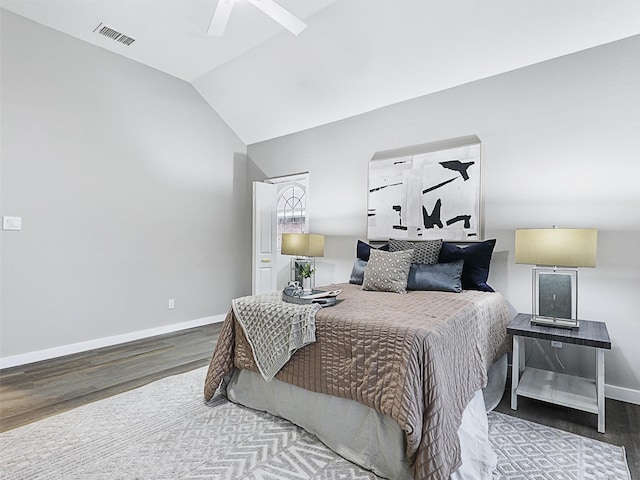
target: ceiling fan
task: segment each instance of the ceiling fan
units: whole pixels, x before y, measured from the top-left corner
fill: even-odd
[[[295,35],[299,35],[306,27],[307,25],[273,0],[246,0]],[[214,36],[223,36],[227,24],[234,4],[236,0],[219,0],[208,30],[207,35]]]

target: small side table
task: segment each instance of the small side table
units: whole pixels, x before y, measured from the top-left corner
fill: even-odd
[[[604,387],[605,383],[604,350],[611,349],[611,342],[605,323],[593,321],[579,320],[579,330],[572,330],[531,324],[531,315],[519,313],[507,327],[507,333],[513,335],[512,383],[511,394],[511,408],[517,411],[517,396],[523,396],[585,411],[598,415],[598,432],[605,433],[605,406]],[[561,373],[532,368],[525,365],[524,346],[525,337],[556,341],[596,348],[596,371],[595,380]]]

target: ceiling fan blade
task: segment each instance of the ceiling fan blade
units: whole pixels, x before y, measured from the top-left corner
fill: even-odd
[[[306,27],[307,25],[273,0],[248,0],[248,2],[255,6],[278,23],[295,35],[299,35]]]
[[[221,37],[224,34],[235,0],[219,0],[208,30],[207,35],[212,36],[217,36]]]

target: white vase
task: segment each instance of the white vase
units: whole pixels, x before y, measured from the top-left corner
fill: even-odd
[[[302,278],[302,286],[305,293],[309,293],[312,291],[311,286],[311,277],[306,277]]]

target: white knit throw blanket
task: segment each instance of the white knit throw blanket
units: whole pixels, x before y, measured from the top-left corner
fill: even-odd
[[[265,381],[270,382],[277,373],[287,362],[296,350],[308,344],[316,341],[315,334],[315,314],[321,307],[317,304],[301,305],[284,302],[281,297],[281,291],[272,293],[243,297],[232,300],[232,305],[235,316],[242,327],[253,352],[254,358],[260,372]]]

